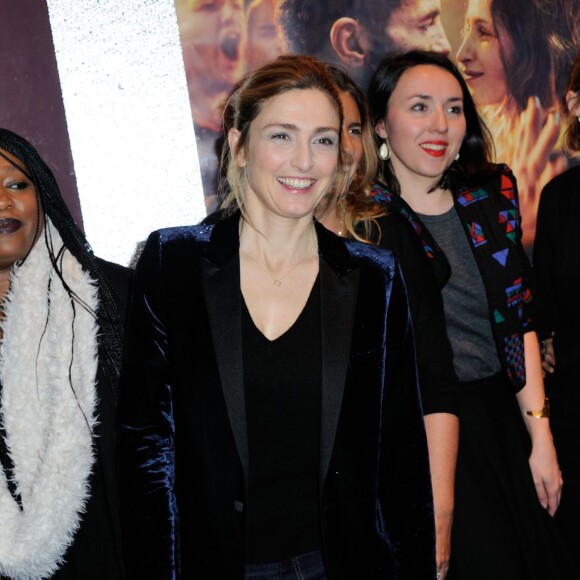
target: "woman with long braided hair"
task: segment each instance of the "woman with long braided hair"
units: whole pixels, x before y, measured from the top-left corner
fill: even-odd
[[[114,418],[123,336],[123,321],[130,280],[129,270],[96,258],[66,206],[52,172],[29,142],[7,129],[0,130],[0,577],[17,578],[115,579],[122,577],[114,465]]]

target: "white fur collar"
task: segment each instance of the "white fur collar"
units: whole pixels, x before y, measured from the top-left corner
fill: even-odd
[[[0,354],[0,379],[3,385],[1,412],[9,451],[14,464],[14,477],[22,502],[22,511],[8,490],[4,473],[0,469],[0,573],[16,579],[47,578],[58,569],[68,546],[72,543],[89,493],[88,479],[93,465],[92,430],[95,423],[97,352],[97,326],[93,316],[75,302],[73,342],[73,310],[70,300],[50,262],[43,233],[24,263],[13,272],[10,291],[5,302],[5,319],[2,325],[4,334]],[[66,250],[62,260],[63,277],[74,292],[96,312],[97,306],[97,289],[75,258]],[[47,221],[56,254],[63,244],[55,228]],[[72,357],[72,386],[68,375]],[[50,305],[47,299],[50,279]]]

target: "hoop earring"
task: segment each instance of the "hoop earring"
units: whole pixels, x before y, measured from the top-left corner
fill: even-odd
[[[385,140],[381,145],[379,149],[379,153],[378,153],[381,160],[386,161],[390,158],[391,153],[386,139]]]

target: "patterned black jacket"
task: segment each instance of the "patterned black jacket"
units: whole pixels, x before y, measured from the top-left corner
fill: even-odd
[[[454,193],[455,207],[469,240],[486,291],[493,333],[502,367],[516,390],[520,390],[525,384],[525,370],[523,334],[532,330],[532,274],[530,265],[521,243],[522,233],[516,181],[510,169],[505,165],[491,165],[489,173],[482,177],[480,186],[459,185]],[[389,209],[404,216],[418,237],[426,254],[429,258],[441,287],[446,284],[450,276],[451,268],[444,253],[416,214],[401,197],[393,193],[381,182],[376,181],[371,184],[371,194],[375,200]]]

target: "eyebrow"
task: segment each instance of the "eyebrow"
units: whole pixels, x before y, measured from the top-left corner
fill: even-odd
[[[28,177],[24,171],[11,163],[5,167],[6,172],[11,173],[17,173],[24,176],[24,177],[28,178]]]
[[[421,22],[427,20],[433,20],[440,16],[440,10],[436,9],[435,9],[424,15],[419,16],[418,21]]]
[[[492,25],[492,20],[479,17],[471,19],[471,24],[474,25],[481,24],[485,24],[489,26]],[[465,20],[468,22],[469,20],[470,19]]]
[[[280,128],[288,130],[298,131],[301,129],[297,125],[288,123],[271,123],[264,126],[263,130],[279,127]],[[316,133],[330,131],[338,133],[338,128],[330,126],[319,127],[315,128],[313,132]]]
[[[422,94],[416,94],[411,96],[407,99],[410,100],[415,98],[426,99],[432,99],[434,98],[430,95]],[[449,97],[446,102],[463,101],[463,97]]]

